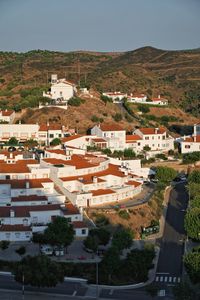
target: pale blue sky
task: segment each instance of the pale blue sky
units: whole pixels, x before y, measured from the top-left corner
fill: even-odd
[[[200,0],[0,0],[0,51],[14,51],[23,52],[35,49],[41,49],[65,51],[82,50],[107,51],[123,51],[135,49],[144,46],[152,46],[163,49],[190,49],[200,47]]]

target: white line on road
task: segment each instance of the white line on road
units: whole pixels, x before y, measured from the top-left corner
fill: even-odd
[[[168,279],[167,275],[164,280],[166,283]]]
[[[160,274],[163,275],[168,275],[170,273],[159,272],[161,273],[157,272],[159,273],[155,273],[158,275]]]
[[[163,280],[163,276],[160,277],[160,282],[164,281]]]
[[[174,284],[176,281],[176,277],[174,277],[173,280]]]
[[[172,280],[172,277],[169,277],[169,282],[173,281]]]
[[[159,277],[157,276],[156,275],[156,280],[154,281],[158,282],[159,281]]]
[[[114,290],[112,288],[109,292],[109,295],[112,295]]]
[[[72,295],[73,296],[75,296],[77,293],[77,291],[75,290]]]
[[[179,276],[178,278],[178,282],[179,284],[181,280]]]

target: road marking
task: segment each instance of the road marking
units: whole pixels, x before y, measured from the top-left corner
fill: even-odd
[[[173,280],[174,284],[176,281],[176,277],[174,277]]]
[[[75,290],[72,295],[73,296],[75,296],[77,294],[77,290]]]
[[[159,274],[159,272],[155,274],[160,275],[158,274],[166,275],[164,274],[168,275],[170,273],[160,272]]]
[[[167,275],[164,280],[166,283],[168,279]]]
[[[112,288],[109,292],[109,295],[112,295],[114,290]]]
[[[154,281],[158,282],[159,281],[159,277],[157,276],[156,275],[156,280]]]
[[[172,281],[172,277],[170,275],[169,280],[170,283]]]
[[[178,278],[178,282],[179,284],[181,280],[179,276]]]
[[[164,281],[163,280],[163,276],[160,277],[160,282]]]

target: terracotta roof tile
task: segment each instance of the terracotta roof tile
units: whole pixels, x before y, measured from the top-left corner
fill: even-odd
[[[137,140],[141,140],[141,137],[140,136],[135,134],[136,135],[126,135],[126,143],[136,142]]]
[[[97,190],[92,190],[91,192],[93,196],[97,196],[111,194],[115,193],[116,192],[110,189],[99,189]]]
[[[26,231],[24,232],[32,231],[31,227],[29,226],[24,226],[23,224],[20,224],[16,225],[1,225],[0,228],[1,233],[2,231],[9,232],[15,232]]]
[[[100,124],[100,129],[103,131],[124,131],[124,129],[117,124]]]
[[[157,133],[156,132],[156,128],[140,128],[137,130],[139,130],[145,135],[161,134],[162,134],[166,132],[167,131],[163,128],[158,128]]]

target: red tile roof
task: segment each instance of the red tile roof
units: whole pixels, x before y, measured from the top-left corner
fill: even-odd
[[[197,142],[195,143],[200,143],[200,135],[195,136],[197,137],[192,136],[190,137],[186,137],[183,142],[189,142],[193,143]]]
[[[99,196],[103,195],[112,194],[116,192],[110,189],[99,189],[97,190],[92,190],[91,192],[93,196]]]
[[[87,182],[88,178],[92,178],[94,176],[98,177],[102,177],[107,175],[111,175],[119,177],[126,177],[124,173],[123,172],[119,170],[119,166],[111,164],[109,164],[107,169],[99,172],[93,173],[87,175],[66,177],[59,178],[63,181],[68,181],[79,180],[81,178]]]
[[[94,167],[99,165],[99,162],[97,158],[96,160],[94,156],[90,157],[87,155],[73,154],[75,155],[72,155],[70,160],[62,160],[62,159],[46,158],[42,160],[50,164],[55,165],[66,165],[75,166],[77,170],[78,169],[89,168]],[[93,157],[93,160],[92,158]]]
[[[145,135],[161,134],[162,134],[166,132],[167,131],[163,128],[158,128],[157,133],[156,132],[156,128],[140,128],[137,130],[139,130]]]
[[[2,115],[3,116],[9,116],[13,114],[15,112],[12,110],[1,110],[0,112]]]
[[[48,124],[50,125],[45,124],[41,124],[39,128],[39,131],[47,131],[52,130],[50,131],[57,130],[55,131],[59,130],[62,130],[62,126],[58,124]]]
[[[74,135],[62,138],[62,142],[65,142],[63,143],[68,142],[69,142],[69,141],[77,139],[84,136],[85,135],[76,134],[78,135]]]
[[[30,217],[30,212],[39,211],[50,211],[59,210],[61,209],[59,204],[49,204],[47,205],[39,205],[21,206],[3,207],[0,208],[0,217],[10,217],[10,212],[11,210],[14,211],[15,215],[15,217],[20,218],[26,217]]]
[[[39,179],[12,179],[0,180],[0,184],[10,184],[12,189],[25,189],[26,187],[26,182],[30,183],[29,184],[29,188],[43,188],[43,183],[52,183],[53,181],[49,178],[41,178]]]
[[[80,213],[77,207],[75,206],[71,203],[66,203],[64,209],[61,205],[61,209],[64,215],[71,215],[80,214]]]
[[[125,183],[128,185],[134,185],[132,186],[137,187],[141,185],[142,185],[142,183],[135,181],[129,181]]]
[[[16,225],[0,225],[0,231],[11,232],[17,232],[26,231],[24,232],[32,231],[32,230],[30,226],[24,226],[23,224],[20,224]]]
[[[32,201],[47,201],[48,199],[45,195],[41,196],[35,195],[27,195],[29,196],[24,196],[12,197],[11,200],[13,202],[20,202],[27,201],[25,202]]]
[[[92,141],[96,143],[107,143],[107,141],[105,139],[101,138],[93,138]]]
[[[66,155],[66,154],[65,150],[59,149],[46,149],[45,152],[48,152],[58,154]]]
[[[4,163],[0,163],[0,173],[5,173],[9,174],[16,173],[30,173],[30,170],[28,166],[30,164],[39,164],[37,160],[31,160],[27,159],[29,160],[19,160],[14,163],[10,164],[5,162]]]
[[[126,143],[130,143],[135,142],[138,140],[141,140],[141,137],[139,135],[135,134],[136,135],[126,135]]]
[[[100,129],[103,131],[124,131],[124,129],[117,124],[100,124]]]
[[[76,221],[72,222],[74,228],[76,229],[81,228],[79,229],[84,228],[88,228],[88,226],[84,223],[86,222],[80,221]]]

